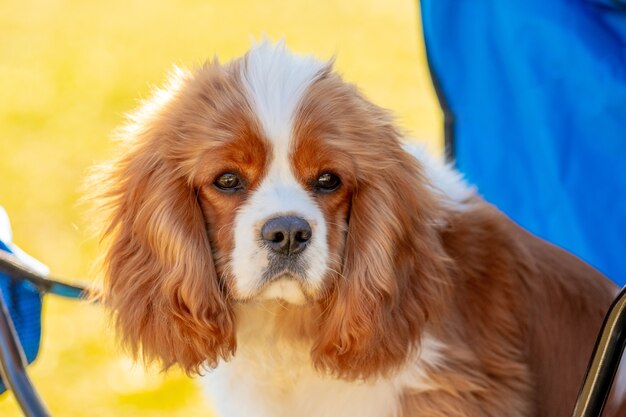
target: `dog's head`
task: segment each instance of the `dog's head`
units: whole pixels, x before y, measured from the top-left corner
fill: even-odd
[[[332,71],[331,64],[289,53],[283,46],[263,43],[229,64],[210,63],[192,72],[176,71],[168,84],[134,114],[122,135],[123,151],[108,167],[97,187],[105,216],[104,303],[114,312],[120,336],[133,353],[196,373],[203,364],[214,366],[234,353],[236,347],[234,303],[280,302],[293,309],[303,305],[318,305],[311,355],[316,367],[347,378],[371,375],[399,366],[417,341],[426,321],[437,317],[448,288],[446,260],[436,229],[440,205],[422,175],[418,162],[401,148],[398,133],[386,111],[374,105]]]

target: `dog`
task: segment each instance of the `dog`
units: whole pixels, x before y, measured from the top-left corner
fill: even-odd
[[[478,195],[459,173],[418,147],[406,145],[389,112],[368,101],[355,86],[343,81],[330,63],[290,52],[283,43],[263,42],[229,63],[210,62],[192,71],[175,69],[168,83],[134,113],[121,133],[120,154],[102,168],[94,186],[102,222],[103,303],[110,312],[121,342],[135,358],[167,368],[177,365],[191,375],[200,375],[218,415],[269,417],[567,416],[571,413],[599,328],[618,287],[574,256],[526,232]]]

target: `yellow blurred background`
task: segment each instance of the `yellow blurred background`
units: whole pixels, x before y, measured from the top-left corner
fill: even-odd
[[[253,40],[266,35],[274,41],[284,36],[290,49],[326,58],[337,54],[336,67],[346,80],[357,84],[371,100],[394,111],[400,124],[410,135],[426,141],[435,153],[441,148],[441,117],[425,61],[417,4],[412,0],[317,1],[291,0],[242,1],[52,0],[0,0],[0,204],[6,208],[12,221],[15,243],[48,265],[55,276],[89,280],[89,269],[97,249],[95,240],[89,236],[84,207],[78,205],[80,185],[88,167],[109,157],[112,149],[110,134],[142,97],[147,97],[151,87],[161,83],[171,65],[194,66],[217,54],[222,62],[245,52]],[[47,296],[44,302],[43,336],[40,356],[30,368],[32,378],[54,416],[208,416],[208,408],[195,382],[175,370],[164,375],[132,364],[117,348],[101,308]],[[21,415],[10,393],[0,396],[0,416]]]

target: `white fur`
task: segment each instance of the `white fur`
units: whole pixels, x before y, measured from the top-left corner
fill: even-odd
[[[404,143],[404,149],[419,161],[430,184],[433,190],[453,206],[461,210],[470,198],[476,194],[476,189],[465,181],[461,173],[457,171],[442,160],[436,157],[429,152],[424,145],[413,143]]]
[[[291,136],[293,120],[298,105],[304,93],[317,76],[328,65],[310,56],[304,56],[296,55],[287,50],[283,41],[273,45],[269,41],[265,40],[251,49],[246,56],[241,74],[243,83],[250,101],[265,133],[276,146],[284,148],[288,146]]]
[[[248,298],[256,295],[263,272],[268,265],[269,251],[261,245],[259,240],[261,227],[269,219],[285,215],[293,215],[304,218],[311,225],[312,237],[306,249],[299,257],[307,270],[302,284],[315,291],[319,290],[328,264],[327,257],[326,226],[322,212],[313,199],[298,181],[293,173],[290,160],[294,114],[303,95],[325,64],[312,58],[290,54],[282,42],[274,45],[266,41],[251,49],[246,58],[241,75],[247,96],[261,125],[265,136],[272,146],[272,157],[268,172],[260,185],[238,211],[234,223],[235,245],[231,261],[231,269],[235,278],[235,288],[238,296]],[[272,284],[261,294],[261,298],[279,298],[300,305],[305,300],[299,286],[291,282],[279,281]]]
[[[226,417],[381,417],[394,417],[398,415],[400,400],[403,393],[424,391],[434,389],[424,371],[426,365],[435,368],[441,365],[444,345],[428,334],[422,339],[422,349],[393,377],[368,381],[349,382],[323,375],[313,369],[310,359],[310,345],[306,343],[298,344],[277,336],[275,320],[282,308],[275,303],[269,304],[248,304],[239,308],[238,349],[236,356],[229,362],[222,364],[203,379],[206,391],[218,415]]]

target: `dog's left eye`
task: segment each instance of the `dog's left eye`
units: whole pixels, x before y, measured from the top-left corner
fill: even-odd
[[[324,173],[319,176],[314,185],[316,190],[320,192],[331,192],[336,190],[340,186],[341,182],[340,178],[336,175],[332,173]]]
[[[214,186],[222,191],[231,192],[237,191],[243,189],[243,184],[240,178],[237,174],[231,173],[224,173],[214,181]]]

